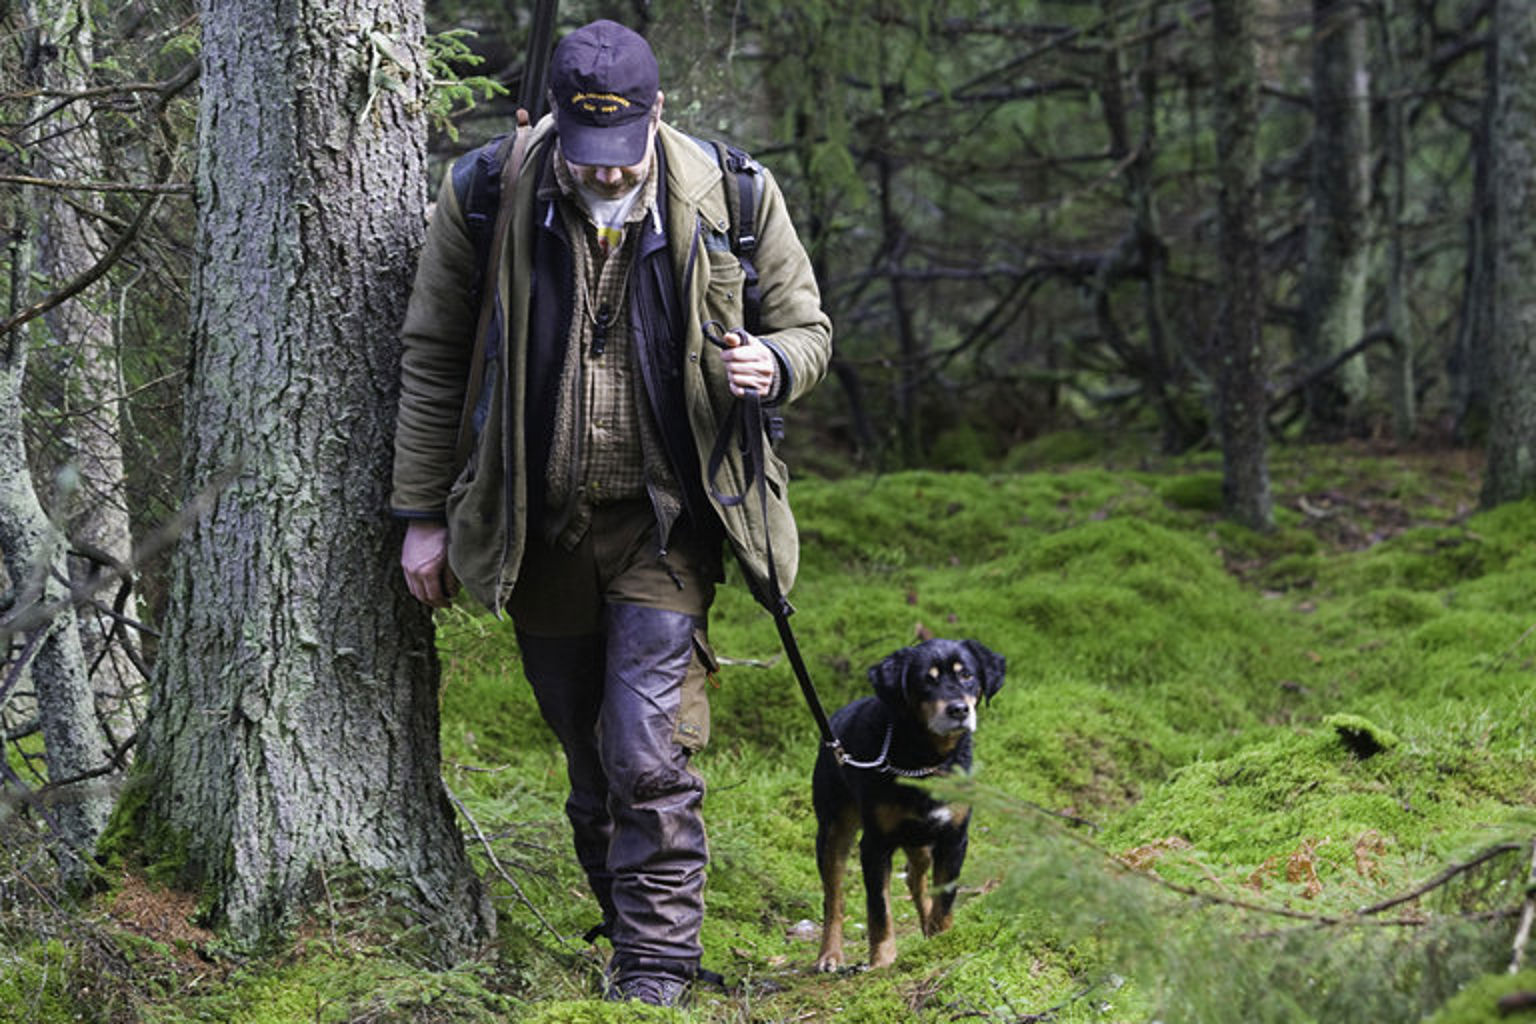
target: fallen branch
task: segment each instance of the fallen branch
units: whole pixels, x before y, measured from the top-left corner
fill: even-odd
[[[1383,911],[1417,899],[1457,877],[1497,857],[1523,848],[1523,844],[1506,842],[1485,849],[1467,861],[1452,865],[1412,891],[1347,914],[1328,914],[1304,912],[1282,907],[1275,907],[1201,891],[1193,887],[1171,882],[1154,874],[1142,873],[1145,877],[1166,888],[1191,897],[1244,910],[1309,922],[1321,926],[1362,924],[1412,927],[1421,926],[1429,920],[1422,916],[1367,920]]]
[[[1302,921],[1321,926],[1368,924],[1376,926],[1421,926],[1429,921],[1423,916],[1370,920],[1374,915],[1417,899],[1499,856],[1525,848],[1525,843],[1507,842],[1497,843],[1479,852],[1466,861],[1451,865],[1410,892],[1343,914],[1330,914],[1300,911],[1289,908],[1272,906],[1209,892],[1164,878],[1152,872],[1135,869],[1123,860],[1089,840],[1072,833],[1064,833],[1069,837],[1095,850],[1117,866],[1160,887],[1200,901],[1250,912]],[[1536,864],[1533,864],[1533,883],[1528,888],[1528,903],[1536,896]]]
[[[1449,866],[1440,873],[1411,892],[1355,911],[1357,916],[1371,915],[1401,904],[1412,901],[1445,884],[1460,874],[1465,873],[1498,856],[1521,849],[1523,844],[1511,842],[1504,842],[1487,848],[1467,861]]]

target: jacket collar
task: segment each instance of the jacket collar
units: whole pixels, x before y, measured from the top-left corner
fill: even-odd
[[[670,200],[697,209],[700,216],[715,230],[728,230],[729,216],[720,184],[721,172],[712,149],[707,149],[693,138],[663,122],[658,138],[665,155],[666,185]]]

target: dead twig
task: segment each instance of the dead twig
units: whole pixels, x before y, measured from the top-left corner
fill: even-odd
[[[495,852],[491,842],[467,807],[445,784],[444,789],[452,803],[464,818],[487,855],[494,870],[512,889],[517,898],[534,916],[539,923],[563,946],[569,946],[568,939],[557,931],[526,894],[522,887],[505,869]]]

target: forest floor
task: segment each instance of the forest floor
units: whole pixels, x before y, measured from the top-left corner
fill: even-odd
[[[597,914],[568,853],[563,765],[526,692],[508,627],[458,608],[442,615],[444,780],[465,809],[472,850],[501,911],[501,937],[483,958],[447,971],[427,969],[366,892],[329,899],[280,957],[235,957],[195,923],[195,897],[149,884],[135,872],[83,907],[60,900],[15,856],[0,865],[0,1021],[291,1024],[656,1020],[729,1021],[1232,1022],[1495,1021],[1500,998],[1536,987],[1531,972],[1509,976],[1536,830],[1536,507],[1477,510],[1480,457],[1464,450],[1407,451],[1364,445],[1277,449],[1271,465],[1278,529],[1262,536],[1221,521],[1219,457],[1106,459],[1084,466],[1017,452],[1018,473],[913,473],[795,483],[803,553],[794,627],[829,707],[867,693],[864,670],[885,654],[928,633],[974,637],[1008,657],[1007,684],[980,718],[975,776],[941,783],[941,792],[976,808],[953,930],[924,940],[905,900],[897,900],[897,964],[865,970],[858,871],[850,872],[850,968],[829,976],[814,971],[820,904],[808,793],[816,736],[769,620],[736,585],[720,590],[710,640],[726,662],[713,695],[713,738],[697,763],[707,780],[711,852],[704,966],[725,976],[727,988],[700,987],[687,1011],[647,1011],[599,1001],[603,947],[578,939]]]

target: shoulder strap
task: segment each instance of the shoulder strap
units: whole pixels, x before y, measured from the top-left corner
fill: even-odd
[[[755,232],[759,178],[763,168],[745,151],[723,140],[715,140],[712,145],[726,181],[735,181],[736,189],[725,189],[731,224],[731,247],[746,275],[743,298],[744,327],[753,335],[761,332],[761,290],[755,259],[758,241]]]
[[[518,109],[516,130],[504,138],[494,151],[500,166],[496,180],[494,229],[486,233],[484,210],[463,209],[476,245],[479,311],[455,451],[454,467],[461,467],[468,458],[473,436],[473,412],[484,384],[486,335],[494,319],[497,300],[497,282],[501,257],[510,223],[515,185],[526,154],[531,127],[527,111]],[[470,180],[466,203],[484,202],[486,182]],[[470,217],[472,212],[481,215],[478,235]],[[458,172],[455,167],[455,190],[459,188]],[[479,172],[479,158],[474,161],[474,171]],[[483,237],[488,251],[481,251]],[[472,178],[479,179],[483,175],[475,173]]]

